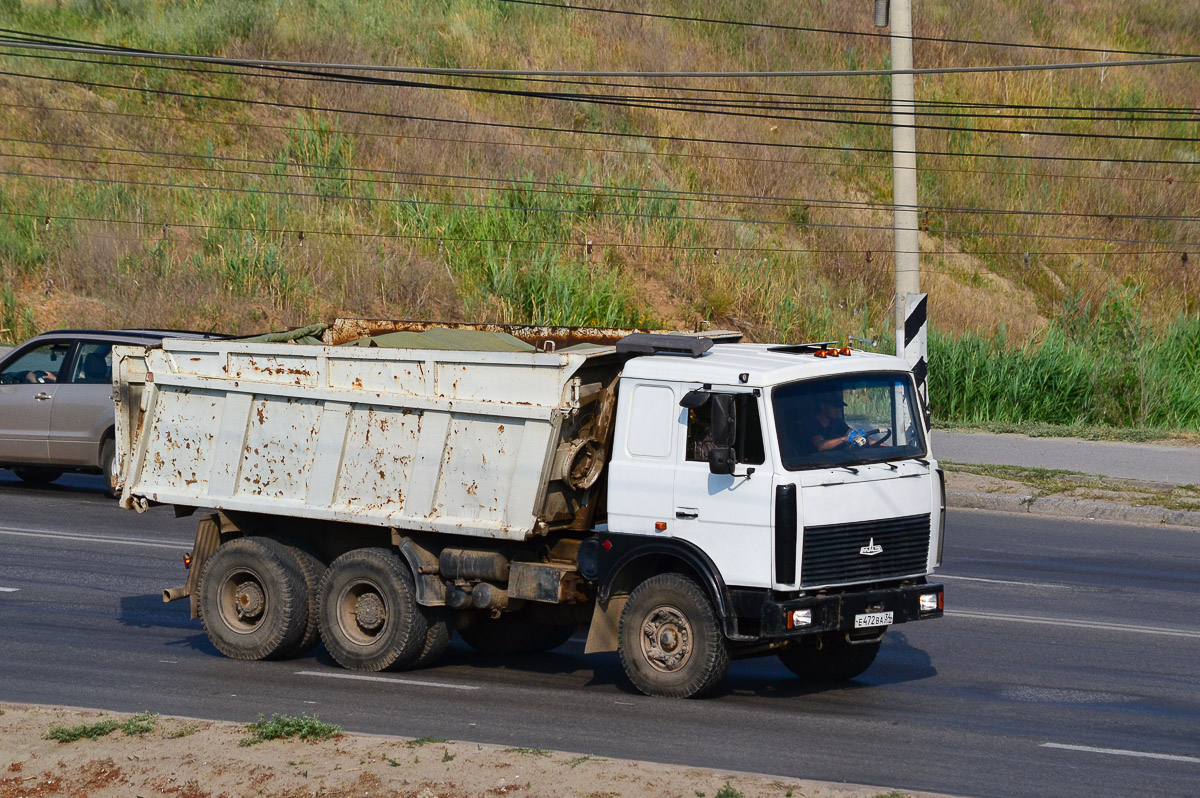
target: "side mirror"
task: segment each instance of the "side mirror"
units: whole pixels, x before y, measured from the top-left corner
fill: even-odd
[[[711,395],[712,411],[712,434],[713,444],[719,448],[732,448],[736,442],[736,408],[733,394],[716,393]]]
[[[708,458],[710,473],[720,475],[733,475],[735,471],[736,461],[735,453],[732,446],[718,446],[709,451]]]

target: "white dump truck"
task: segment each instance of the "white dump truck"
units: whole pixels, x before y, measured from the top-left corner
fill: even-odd
[[[187,598],[216,649],[235,659],[296,657],[321,643],[344,668],[369,671],[421,667],[439,658],[456,629],[473,648],[492,655],[550,650],[587,624],[586,652],[617,651],[631,683],[648,695],[693,696],[715,689],[734,658],[773,654],[801,678],[849,680],[869,668],[890,625],[942,616],[944,587],[929,578],[941,562],[945,491],[910,373],[901,359],[822,343],[797,345],[744,344],[731,332],[663,333],[593,329],[342,320],[254,339],[166,340],[160,346],[116,348],[114,381],[122,506],[129,510],[169,503],[181,514],[201,512],[185,585],[164,591],[165,601]]]

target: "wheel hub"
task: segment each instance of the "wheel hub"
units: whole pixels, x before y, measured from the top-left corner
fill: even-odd
[[[364,593],[357,598],[354,609],[357,625],[365,631],[372,632],[382,627],[386,618],[386,609],[380,596],[374,593]]]
[[[692,650],[692,632],[691,627],[685,616],[675,607],[663,606],[655,609],[647,615],[643,625],[641,642],[643,655],[652,666],[662,672],[674,672],[683,667],[690,658]]]
[[[244,581],[237,586],[235,597],[236,612],[241,620],[253,620],[262,615],[265,605],[265,597],[261,586],[252,581]]]

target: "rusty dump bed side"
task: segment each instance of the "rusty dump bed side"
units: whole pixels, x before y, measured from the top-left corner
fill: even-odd
[[[230,340],[166,340],[160,348],[121,347],[113,350],[122,507],[141,508],[152,502],[522,541],[557,530],[587,530],[597,518],[615,411],[616,383],[625,359],[610,344],[628,332],[499,325],[444,325],[440,328],[501,332],[534,344],[539,351],[459,351],[335,345],[369,336],[434,329],[433,323],[337,320],[323,332],[324,345]],[[594,344],[568,352],[550,351],[560,345]]]

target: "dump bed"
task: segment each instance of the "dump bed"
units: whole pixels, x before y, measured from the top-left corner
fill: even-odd
[[[530,351],[460,351],[346,344],[348,324],[338,323],[325,330],[308,330],[307,342],[166,340],[156,348],[121,347],[114,350],[122,507],[139,509],[159,503],[517,540],[559,529],[588,529],[596,512],[615,403],[615,384],[623,359],[602,335],[553,335],[544,328],[488,328],[533,344]],[[362,334],[419,329],[377,327]],[[576,344],[576,351],[564,351],[556,342]]]

